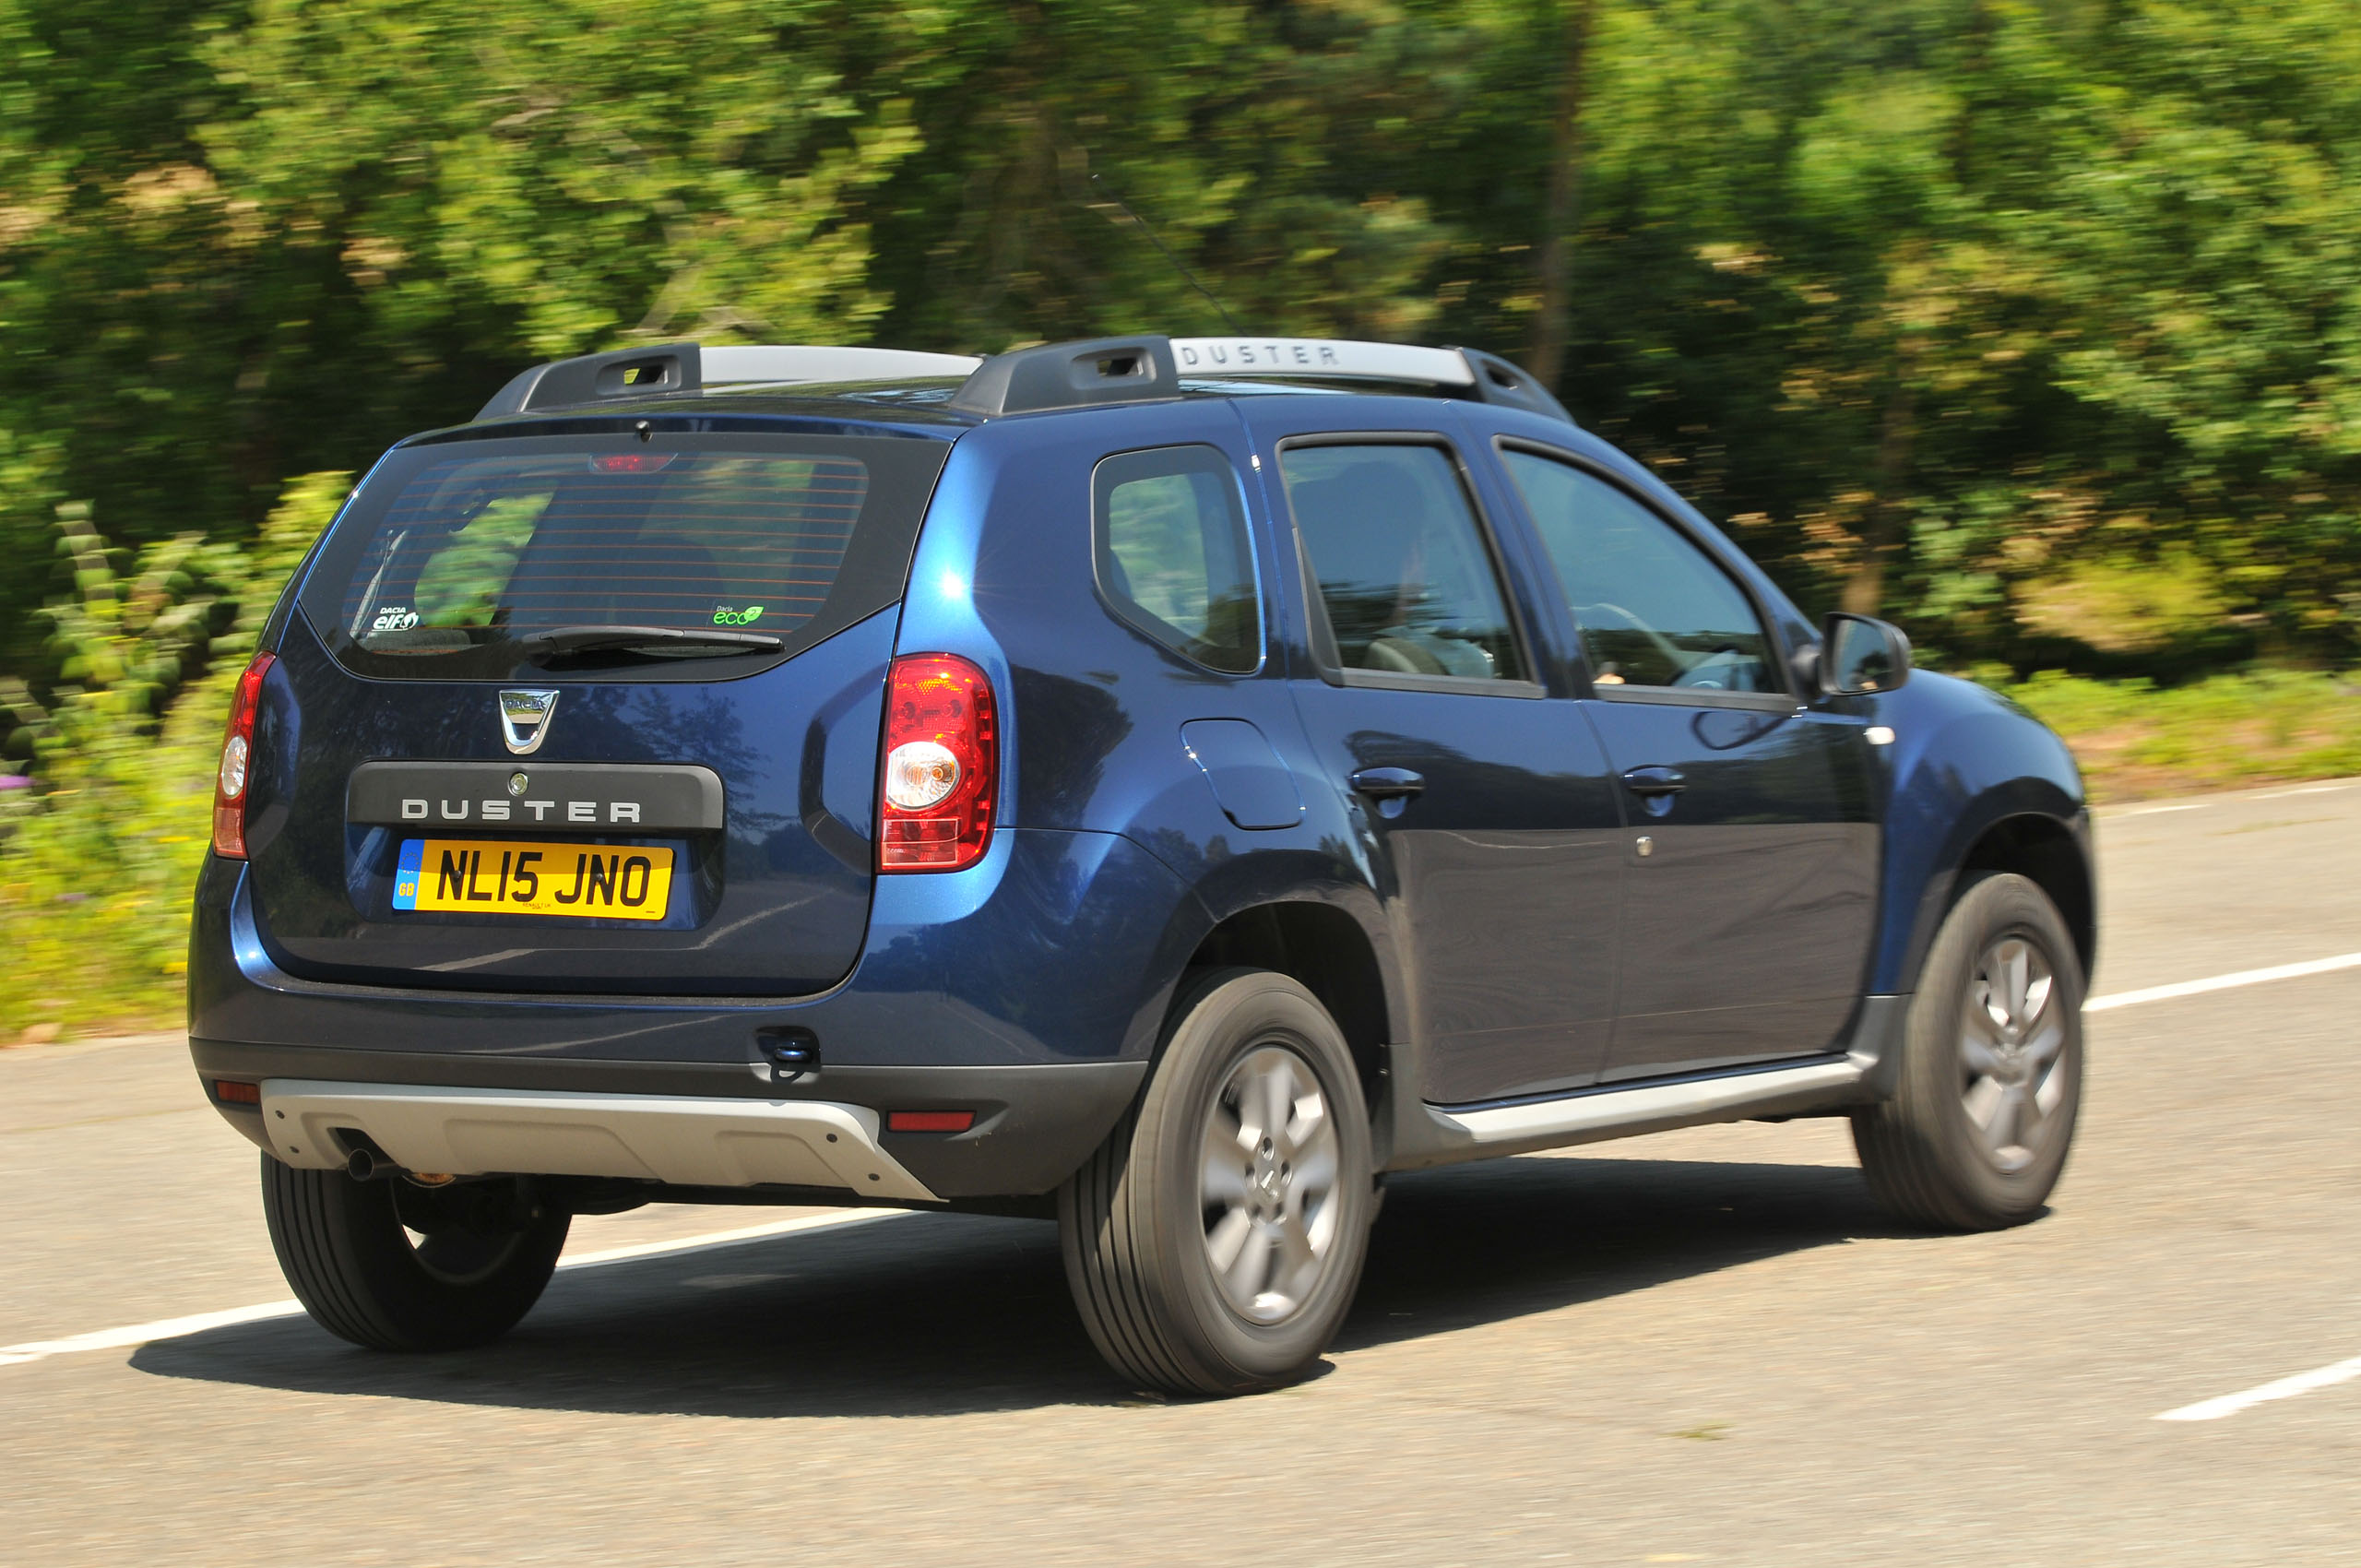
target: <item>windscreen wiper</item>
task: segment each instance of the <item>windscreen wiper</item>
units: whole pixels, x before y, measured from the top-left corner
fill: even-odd
[[[706,658],[776,652],[784,648],[784,638],[772,635],[725,630],[687,629],[623,624],[584,624],[560,627],[529,634],[518,639],[528,658],[539,660],[559,656],[596,652],[635,653],[650,658]]]

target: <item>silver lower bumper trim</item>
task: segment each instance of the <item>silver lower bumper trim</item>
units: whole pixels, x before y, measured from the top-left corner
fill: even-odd
[[[291,1166],[314,1169],[340,1168],[352,1151],[336,1137],[337,1129],[357,1129],[406,1170],[458,1174],[506,1173],[636,1178],[686,1185],[734,1187],[770,1184],[844,1188],[866,1196],[934,1202],[932,1193],[879,1146],[879,1115],[868,1108],[837,1103],[554,1091],[510,1091],[272,1078],[260,1085],[264,1124],[274,1153]]]

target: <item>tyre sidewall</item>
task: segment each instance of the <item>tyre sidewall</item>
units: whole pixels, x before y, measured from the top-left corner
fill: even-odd
[[[1147,1175],[1140,1194],[1157,1206],[1150,1233],[1160,1254],[1157,1273],[1179,1297],[1165,1302],[1166,1321],[1183,1342],[1171,1347],[1201,1368],[1213,1384],[1236,1389],[1266,1386],[1301,1375],[1323,1350],[1349,1310],[1363,1265],[1372,1209],[1369,1120],[1356,1066],[1341,1032],[1320,1003],[1301,984],[1275,972],[1234,969],[1210,975],[1197,986],[1173,1033],[1142,1110],[1133,1149],[1133,1176]],[[1335,1199],[1341,1206],[1332,1260],[1313,1291],[1297,1312],[1277,1324],[1254,1324],[1229,1306],[1205,1253],[1199,1191],[1204,1126],[1230,1072],[1250,1051],[1268,1043],[1294,1051],[1316,1076],[1337,1132],[1339,1165]]]
[[[398,1350],[445,1350],[484,1345],[504,1334],[532,1307],[547,1286],[571,1225],[563,1209],[542,1209],[496,1267],[468,1282],[454,1282],[428,1271],[410,1246],[390,1182],[360,1182],[341,1171],[279,1169],[266,1153],[264,1183],[267,1215],[284,1273],[313,1316],[339,1336],[374,1348]]]
[[[1964,1213],[1961,1219],[1981,1225],[2021,1223],[2040,1214],[2066,1163],[2079,1115],[2083,1065],[2082,1011],[2085,985],[2076,948],[2056,907],[2035,883],[2017,874],[2000,873],[1979,877],[1954,903],[1932,947],[1910,1013],[1904,1090]],[[1964,1102],[1958,1031],[1976,965],[1992,945],[2013,935],[2033,943],[2047,961],[2053,977],[2053,1002],[2066,1032],[2056,1072],[2062,1085],[2055,1131],[2033,1161],[2019,1171],[2003,1171],[1986,1156]]]

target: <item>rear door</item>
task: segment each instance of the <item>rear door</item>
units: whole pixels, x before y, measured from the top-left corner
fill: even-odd
[[[1828,1050],[1851,1011],[1866,973],[1880,844],[1862,719],[1800,703],[1762,609],[1742,583],[1678,522],[1600,469],[1544,447],[1504,444],[1500,456],[1536,529],[1577,632],[1593,694],[1584,705],[1626,793],[1630,826],[1617,1024],[1604,1077],[1616,1080],[1728,1066]]]
[[[825,988],[849,970],[862,943],[871,890],[879,728],[902,580],[946,442],[880,435],[660,433],[610,420],[587,434],[455,440],[397,450],[347,510],[307,580],[279,656],[295,696],[255,785],[250,884],[258,932],[279,964],[313,978],[460,989],[788,994]]]
[[[1458,1103],[1576,1087],[1595,1077],[1610,1028],[1619,855],[1618,812],[1597,744],[1567,703],[1550,701],[1520,626],[1524,619],[1452,438],[1439,430],[1330,434],[1331,406],[1290,399],[1287,409],[1246,403],[1248,421],[1275,455],[1275,514],[1293,520],[1318,668],[1291,682],[1312,748],[1333,786],[1350,794],[1398,919],[1424,1075],[1417,1092],[1431,1102]]]

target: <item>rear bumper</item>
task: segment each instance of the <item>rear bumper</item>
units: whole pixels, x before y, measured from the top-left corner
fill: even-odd
[[[345,1164],[364,1136],[405,1170],[459,1175],[511,1173],[615,1178],[687,1186],[843,1188],[865,1197],[933,1203],[940,1198],[879,1146],[881,1119],[872,1109],[824,1101],[773,1101],[654,1095],[480,1089],[268,1078],[260,1083],[260,1115],[274,1155],[296,1168],[334,1169]]]
[[[291,1165],[341,1166],[351,1151],[335,1129],[355,1128],[408,1170],[623,1178],[678,1187],[835,1189],[850,1200],[930,1201],[1025,1196],[1050,1193],[1090,1156],[1131,1103],[1147,1069],[1145,1061],[1003,1067],[831,1067],[768,1082],[744,1068],[384,1052],[191,1040],[192,1053],[209,1097],[219,1080],[260,1085],[262,1109],[215,1102],[237,1130]],[[883,1131],[886,1115],[899,1110],[969,1110],[976,1121],[964,1134],[897,1134]]]

